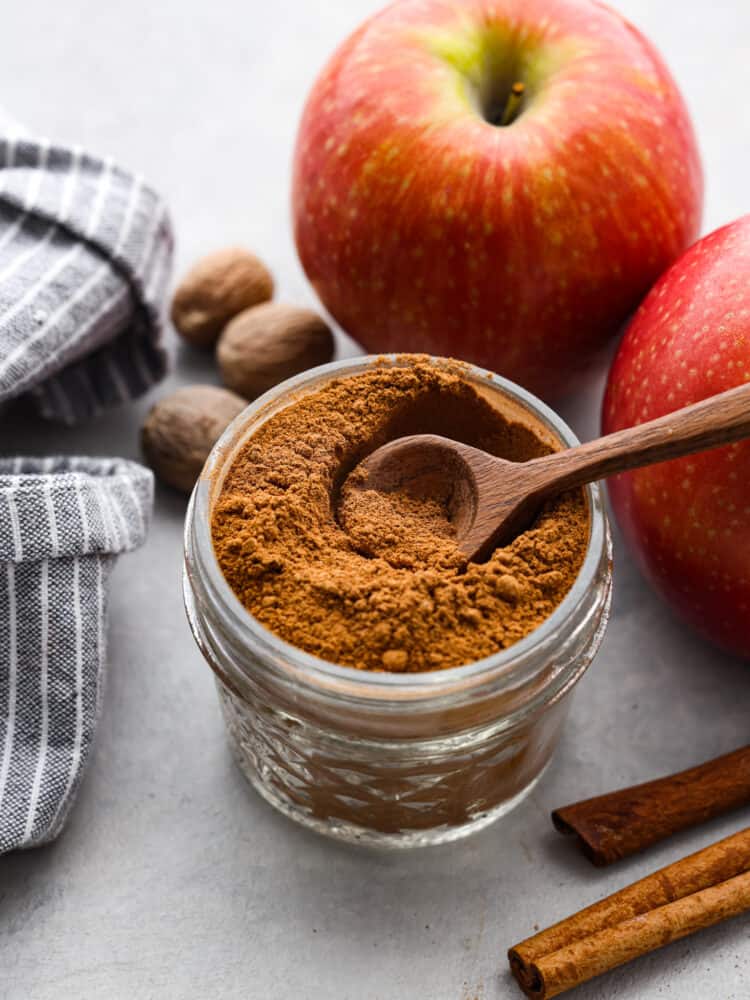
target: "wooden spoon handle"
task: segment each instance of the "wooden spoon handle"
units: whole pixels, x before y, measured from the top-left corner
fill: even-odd
[[[524,468],[538,491],[542,492],[547,485],[557,491],[569,489],[634,468],[641,467],[731,443],[750,436],[750,383],[734,388],[643,424],[622,430],[582,445],[525,463]]]

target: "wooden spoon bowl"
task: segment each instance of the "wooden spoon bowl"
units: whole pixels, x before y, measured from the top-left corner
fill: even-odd
[[[423,496],[431,480],[449,478],[451,485],[449,508],[458,546],[468,560],[480,561],[488,557],[494,548],[507,543],[530,524],[544,501],[565,491],[631,469],[725,445],[750,436],[750,384],[746,384],[643,424],[591,442],[522,463],[507,461],[470,446],[438,435],[422,434],[397,439],[375,450],[356,469],[351,481],[353,488],[387,493],[404,492]]]

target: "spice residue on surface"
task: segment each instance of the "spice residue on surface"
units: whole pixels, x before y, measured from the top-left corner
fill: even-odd
[[[449,496],[439,485],[431,496],[387,496],[346,490],[346,476],[367,453],[394,437],[417,433],[437,433],[520,462],[552,450],[533,422],[505,416],[464,377],[461,367],[439,368],[416,358],[410,367],[380,368],[341,378],[300,397],[270,419],[238,450],[212,511],[212,533],[216,555],[226,579],[246,608],[265,626],[291,644],[323,659],[361,669],[418,672],[466,664],[509,647],[542,623],[563,599],[580,569],[588,538],[588,510],[581,490],[548,502],[531,528],[482,563],[467,563],[456,546],[448,516]],[[356,502],[358,508],[347,510],[348,533],[338,520],[339,505]],[[377,533],[379,558],[368,555],[367,534]]]

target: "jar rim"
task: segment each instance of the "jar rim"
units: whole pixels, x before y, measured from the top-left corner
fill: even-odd
[[[397,673],[362,670],[321,659],[286,641],[268,629],[243,606],[224,576],[213,548],[210,514],[213,497],[219,493],[223,473],[229,468],[234,453],[247,438],[247,426],[252,423],[252,435],[262,424],[253,421],[266,410],[268,419],[288,400],[333,378],[352,376],[376,366],[397,367],[417,361],[455,369],[458,364],[467,379],[499,391],[528,411],[567,448],[581,443],[571,429],[553,409],[517,384],[485,369],[452,359],[425,355],[392,354],[384,355],[360,355],[313,368],[282,382],[254,401],[232,421],[213,448],[190,498],[185,524],[185,580],[204,589],[204,600],[221,612],[222,621],[234,638],[299,683],[305,683],[350,697],[399,702],[439,698],[475,688],[491,682],[495,690],[527,682],[539,668],[539,657],[559,641],[560,631],[586,602],[608,545],[608,532],[601,488],[596,482],[585,487],[589,512],[589,537],[584,559],[571,588],[549,617],[522,639],[502,651],[467,664],[416,673]]]

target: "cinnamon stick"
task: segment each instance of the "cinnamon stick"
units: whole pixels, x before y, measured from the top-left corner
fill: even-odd
[[[750,745],[674,775],[588,799],[556,810],[551,814],[554,825],[561,833],[576,834],[583,853],[597,866],[604,866],[635,853],[681,830],[689,828],[736,808],[750,804]]]
[[[511,948],[508,954],[511,970],[526,995],[537,1000],[547,1000],[623,963],[703,928],[750,909],[750,832],[748,828],[652,874]]]

